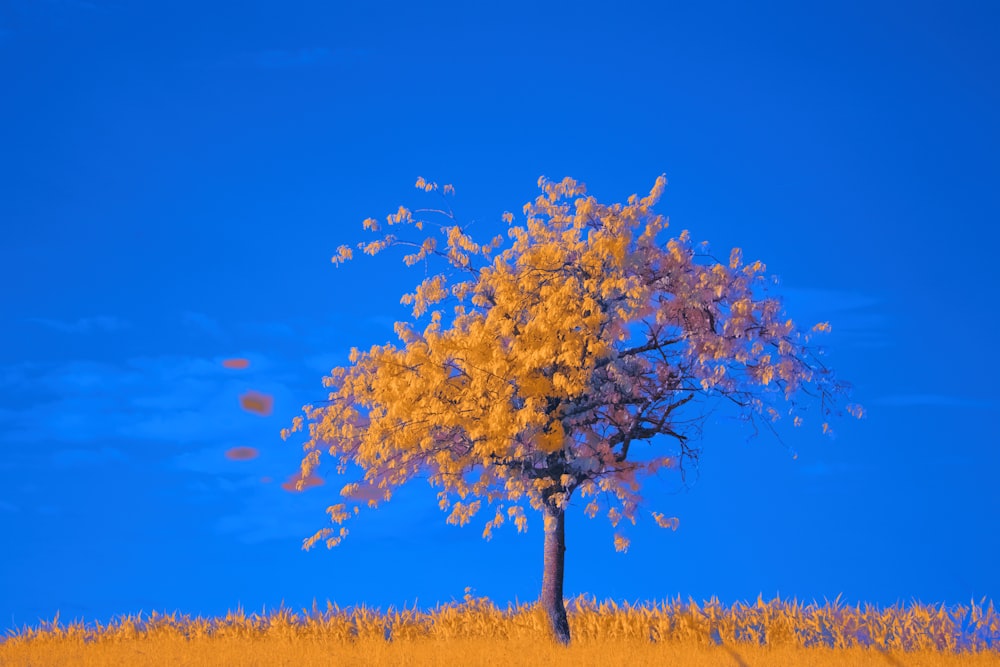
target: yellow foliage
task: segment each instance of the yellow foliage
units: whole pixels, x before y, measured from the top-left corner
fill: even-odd
[[[540,196],[523,206],[524,225],[513,225],[514,214],[503,212],[509,246],[493,256],[505,241],[501,235],[481,245],[459,224],[436,225],[442,236],[411,240],[388,235],[357,246],[371,256],[396,245],[412,249],[403,259],[408,266],[435,257],[449,270],[428,276],[400,301],[412,307],[413,321],[395,323],[402,347],[375,344],[367,353],[352,347],[348,366],[334,368],[323,381],[330,391],[327,405],[303,408],[310,423],[302,472],[312,471],[326,455],[341,473],[351,464],[364,470],[365,489],[349,483],[340,491],[349,504],[330,515],[336,524],[390,496],[390,490],[420,474],[442,490],[439,500],[450,522],[465,525],[482,503],[512,502],[506,513],[519,531],[527,529],[524,508],[564,507],[575,490],[592,495],[599,486],[612,525],[624,517],[635,522],[640,476],[679,463],[675,456],[658,457],[654,463],[629,459],[629,444],[665,434],[683,443],[681,407],[698,394],[783,390],[786,400],[814,375],[793,320],[779,321],[780,302],[755,296],[750,287],[765,266],[758,260],[743,267],[740,248],[732,248],[728,263],[698,264],[688,230],[662,244],[655,239],[668,222],[652,210],[664,192],[666,178],[660,175],[647,196],[632,195],[626,204],[605,205],[586,195],[586,186],[568,177],[558,182],[539,177]],[[420,231],[425,223],[401,205],[386,221]],[[777,420],[779,412],[755,398],[741,402],[751,412]],[[824,370],[815,381],[825,398],[837,388]],[[352,249],[341,245],[333,263],[352,260]],[[426,193],[439,187],[421,176],[414,185]],[[658,525],[677,529],[677,521],[654,512]],[[504,523],[499,508],[483,534]],[[456,303],[450,316],[435,306],[453,298]],[[301,415],[281,437],[304,430]],[[591,517],[599,510],[597,497],[584,510]],[[366,218],[364,228],[378,233],[376,219]],[[627,549],[627,539],[618,535],[615,548]],[[320,531],[306,546],[331,534]],[[345,532],[328,537],[336,545]],[[827,322],[812,329],[829,331]],[[861,406],[848,407],[860,416]]]
[[[93,667],[106,665],[167,666],[330,664],[357,665],[388,664],[427,665],[681,665],[696,667],[733,664],[814,666],[903,664],[919,667],[997,667],[1000,663],[1000,619],[991,600],[952,607],[916,604],[882,609],[869,605],[843,606],[839,599],[820,605],[777,599],[723,606],[716,597],[698,604],[693,599],[631,604],[581,595],[566,602],[573,643],[567,647],[552,642],[541,605],[520,602],[501,608],[466,588],[462,600],[425,610],[389,607],[385,612],[363,606],[343,608],[331,602],[296,612],[285,606],[248,614],[241,607],[215,619],[159,612],[121,616],[106,623],[77,620],[67,624],[55,620],[10,634],[0,645],[0,664]]]
[[[813,326],[812,329],[813,331],[824,332],[829,332],[833,329],[827,321],[823,323],[819,323]]]
[[[662,513],[656,512],[652,512],[652,515],[660,528],[671,528],[672,530],[676,530],[679,524],[679,519],[676,517],[666,518]]]

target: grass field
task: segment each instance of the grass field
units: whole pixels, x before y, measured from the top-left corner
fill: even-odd
[[[356,608],[341,609],[333,604],[296,613],[286,608],[248,615],[241,609],[216,619],[160,614],[124,616],[104,626],[76,621],[63,626],[56,620],[10,634],[0,645],[0,666],[207,665],[269,666],[280,665],[679,665],[694,667],[724,665],[813,665],[1000,666],[1000,618],[991,603],[936,607],[918,604],[880,609],[870,606],[842,606],[837,600],[820,605],[774,600],[724,607],[718,601],[635,605],[575,598],[568,605],[573,641],[567,649],[550,640],[544,613],[534,604],[510,605],[503,611],[486,599],[466,595],[464,602],[440,606],[430,611]]]

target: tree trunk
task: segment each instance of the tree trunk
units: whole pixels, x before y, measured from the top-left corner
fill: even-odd
[[[545,515],[553,518],[552,525],[545,528],[543,577],[540,602],[548,617],[555,639],[561,644],[566,645],[570,644],[570,631],[564,602],[563,591],[565,542],[565,513],[563,509],[551,507],[545,507]]]

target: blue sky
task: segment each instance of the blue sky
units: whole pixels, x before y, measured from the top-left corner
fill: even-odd
[[[379,511],[363,515],[341,547],[301,552],[301,540],[323,526],[338,480],[296,495],[279,488],[300,460],[297,445],[278,436],[305,403],[326,397],[320,379],[350,351],[393,340],[392,322],[408,315],[398,298],[424,276],[389,252],[334,268],[336,246],[368,239],[360,221],[437,201],[412,187],[417,177],[455,185],[454,212],[483,240],[506,228],[500,216],[536,197],[538,176],[576,178],[605,204],[647,193],[661,172],[670,182],[657,210],[671,217],[668,238],[687,228],[723,258],[734,245],[778,275],[787,314],[804,326],[828,320],[834,331],[816,339],[868,416],[835,420],[833,441],[820,433],[814,402],[801,430],[781,421],[782,444],[765,430],[754,440],[723,405],[705,423],[699,474],[687,482],[666,474],[645,486],[649,507],[681,519],[676,533],[640,518],[627,555],[614,552],[611,525],[574,507],[568,519],[566,592],[622,600],[788,598],[896,603],[1000,599],[997,479],[996,285],[998,142],[998,15],[989,3],[678,3],[568,5],[272,2],[234,3],[127,3],[120,0],[11,0],[0,6],[0,270],[6,288],[0,292],[0,627],[18,627],[54,616],[92,620],[153,609],[204,615],[310,603],[428,606],[462,597],[466,585],[499,603],[536,598],[541,579],[541,522],[531,516],[527,535],[505,526],[484,542],[481,516],[464,528],[447,525],[429,486],[407,486]],[[241,410],[238,397],[251,389],[274,396],[269,417]],[[239,445],[260,450],[253,461],[229,461],[224,452]],[[222,367],[231,356],[250,360],[245,371]]]

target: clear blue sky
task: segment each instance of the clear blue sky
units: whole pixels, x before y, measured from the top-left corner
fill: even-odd
[[[0,628],[33,624],[45,617],[98,619],[153,609],[214,616],[232,608],[321,603],[426,606],[461,598],[466,585],[499,603],[536,598],[541,579],[541,522],[534,516],[523,536],[506,525],[484,542],[481,517],[465,528],[448,526],[428,486],[404,487],[389,505],[354,522],[342,547],[302,552],[301,540],[323,526],[339,480],[295,495],[279,487],[299,461],[299,447],[277,435],[305,403],[326,397],[320,380],[350,349],[393,341],[392,322],[407,315],[397,299],[424,276],[390,253],[333,267],[336,246],[366,240],[362,219],[437,201],[413,188],[417,176],[455,185],[454,210],[483,239],[506,228],[499,216],[537,196],[536,178],[574,176],[606,204],[647,192],[661,172],[670,182],[658,210],[672,218],[667,237],[688,229],[724,258],[735,245],[779,276],[787,313],[804,326],[828,320],[834,331],[816,339],[869,415],[834,421],[835,441],[820,434],[814,402],[802,429],[780,422],[785,447],[765,429],[754,441],[723,405],[705,424],[700,475],[687,486],[666,473],[645,488],[650,507],[681,519],[677,532],[657,528],[647,514],[629,532],[631,549],[618,555],[606,519],[588,520],[577,504],[568,518],[566,592],[622,600],[783,598],[955,603],[1000,595],[998,500],[996,249],[998,245],[998,17],[991,3],[697,3],[585,4],[485,3],[145,2],[114,0],[8,0],[0,5],[0,485]],[[240,409],[238,396],[250,389],[275,397],[267,418]],[[258,448],[258,459],[232,462],[223,453],[237,445]],[[250,359],[246,371],[222,368],[229,356]]]

